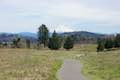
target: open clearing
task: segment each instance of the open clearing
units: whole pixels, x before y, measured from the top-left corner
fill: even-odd
[[[62,49],[57,51],[45,49],[40,50],[24,49],[0,49],[0,80],[58,80],[56,76],[57,72],[60,68],[63,62],[63,60],[68,59],[75,59],[79,61],[83,64],[83,68],[82,73],[87,77],[91,78],[91,80],[120,80],[120,50],[118,50],[103,52],[97,53],[96,50],[96,45],[80,45],[82,46],[77,46],[73,49],[69,51],[64,50]],[[83,55],[78,57],[78,55],[82,55],[80,54],[85,54]]]

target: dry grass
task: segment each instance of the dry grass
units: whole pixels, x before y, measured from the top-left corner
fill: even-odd
[[[90,45],[79,45],[75,46],[75,48],[69,51],[67,51],[63,49],[61,49],[57,51],[45,49],[40,50],[24,49],[0,49],[0,80],[57,80],[56,75],[57,70],[59,69],[62,63],[62,60],[70,58],[76,59],[82,61],[84,66],[83,73],[87,76],[91,78],[91,80],[120,80],[120,50],[116,50],[112,51],[104,52],[97,53],[96,50],[96,45],[92,45],[88,44]],[[79,58],[76,58],[77,55],[81,55],[79,54],[86,54]]]
[[[55,73],[56,73],[56,69],[60,67],[61,61],[57,60],[51,56],[53,55],[48,53],[50,52],[48,51],[41,51],[43,52],[34,50],[18,49],[20,50],[16,49],[0,49],[0,80],[51,80],[49,79],[54,80],[56,80]],[[54,73],[52,72],[53,70],[54,72]],[[56,66],[53,66],[54,65]]]

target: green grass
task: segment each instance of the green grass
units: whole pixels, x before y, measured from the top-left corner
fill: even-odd
[[[56,76],[58,69],[60,69],[64,59],[75,59],[81,61],[83,64],[83,74],[90,79],[91,77],[91,80],[120,80],[120,50],[109,51],[97,53],[96,50],[96,45],[86,44],[88,45],[80,45],[75,46],[75,48],[69,51],[67,51],[63,49],[61,49],[57,51],[45,49],[40,50],[24,49],[0,49],[0,80],[58,80]],[[76,58],[77,55],[81,55],[79,54],[85,54],[85,55],[79,58]]]
[[[108,51],[98,53],[93,50],[93,51],[88,52],[90,53],[86,53],[87,55],[83,57],[82,57],[81,61],[82,60],[84,66],[83,71],[84,74],[90,78],[92,79],[90,80],[120,80],[120,50]],[[95,49],[95,47],[94,45],[91,49],[91,47],[88,47],[92,50],[94,46]]]
[[[58,80],[57,75],[56,75],[59,68],[60,70],[62,63],[62,61],[58,60],[60,61],[56,61],[52,66],[52,67],[51,71],[52,75],[50,75],[49,80]]]

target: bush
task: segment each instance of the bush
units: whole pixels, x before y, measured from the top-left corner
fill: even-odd
[[[106,39],[105,44],[105,49],[110,49],[114,47],[114,44],[112,39]]]
[[[66,50],[72,49],[74,45],[74,41],[72,37],[70,36],[69,35],[66,39],[63,47],[65,48],[63,49],[68,49]]]
[[[104,51],[105,45],[104,46],[104,41],[100,39],[99,41],[98,39],[98,43],[97,52]]]
[[[114,41],[114,46],[115,48],[119,48],[120,46],[120,34],[117,34]]]
[[[59,35],[54,31],[54,33],[53,33],[51,38],[49,38],[49,40],[48,47],[53,50],[59,50],[57,49],[61,48],[61,39]]]

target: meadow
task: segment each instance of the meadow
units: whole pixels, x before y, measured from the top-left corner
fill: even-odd
[[[86,56],[82,58],[83,63],[84,67],[83,69],[83,73],[89,77],[90,78],[92,78],[89,80],[120,80],[120,50],[116,50],[114,51],[102,52],[98,53],[94,52],[88,52],[90,53]]]
[[[68,51],[63,49],[62,49],[55,51],[56,50],[42,49],[38,50],[34,49],[0,49],[0,80],[58,80],[56,74],[58,70],[61,66],[65,58],[66,59],[75,59],[80,61],[83,65],[83,71],[82,71],[85,76],[92,80],[120,80],[120,50],[108,51],[100,52],[96,52],[96,45],[86,44],[88,45],[77,45],[72,49]],[[83,56],[77,57],[78,55],[82,55],[80,54],[84,54]]]

